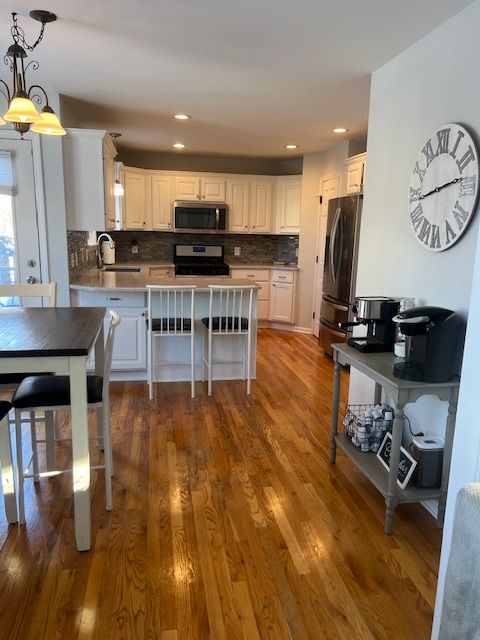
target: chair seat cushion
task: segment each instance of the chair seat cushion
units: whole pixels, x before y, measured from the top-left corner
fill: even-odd
[[[220,331],[220,327],[222,331],[239,331],[239,317],[223,317],[213,316],[212,319],[212,331]],[[241,316],[240,321],[241,331],[248,331],[248,319]],[[209,319],[210,318],[206,317],[202,319],[202,323],[209,329]]]
[[[152,331],[175,332],[190,332],[192,325],[190,318],[152,318]],[[148,319],[147,321],[147,327],[148,325]]]
[[[3,401],[0,401],[0,420],[2,420],[8,413],[12,407],[12,405],[10,402],[1,400]]]
[[[20,383],[23,379],[32,375],[31,371],[30,373],[4,373],[0,374],[0,385],[15,385]],[[47,372],[37,374],[37,375],[44,376],[53,375]]]
[[[26,377],[19,385],[16,390],[12,399],[13,406],[18,409],[25,408],[66,406],[70,405],[70,384],[68,376],[40,376],[39,375]],[[102,401],[102,395],[103,377],[99,376],[89,375],[87,378],[87,396],[89,404],[97,403]]]

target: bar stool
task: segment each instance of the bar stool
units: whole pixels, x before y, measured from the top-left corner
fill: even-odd
[[[246,392],[248,396],[251,392],[251,350],[253,303],[253,292],[258,289],[257,285],[232,286],[228,285],[209,285],[210,296],[209,301],[209,316],[202,318],[202,322],[206,329],[206,335],[207,349],[204,345],[203,361],[207,369],[208,389],[208,395],[212,395],[212,368],[214,364],[220,364],[220,362],[212,362],[212,341],[218,337],[244,336],[245,340],[245,347],[243,355],[243,376],[247,383]]]
[[[147,329],[148,335],[148,374],[149,400],[153,399],[153,388],[154,368],[167,365],[155,359],[154,339],[181,337],[190,337],[190,361],[191,397],[195,398],[195,353],[194,349],[195,323],[194,306],[196,285],[177,286],[165,285],[147,285],[148,297]]]

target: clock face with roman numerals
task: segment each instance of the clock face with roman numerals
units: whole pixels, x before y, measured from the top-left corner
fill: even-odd
[[[466,230],[476,208],[478,189],[479,163],[475,143],[466,129],[459,124],[443,124],[427,138],[420,150],[412,172],[409,190],[409,204],[410,220],[414,234],[423,247],[431,251],[442,251],[453,246]]]

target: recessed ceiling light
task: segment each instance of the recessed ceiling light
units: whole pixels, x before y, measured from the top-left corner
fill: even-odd
[[[288,149],[297,149],[298,147],[298,145],[294,144],[289,144],[285,145],[285,148]]]
[[[179,113],[181,114],[176,114],[174,115],[175,119],[182,120],[186,120],[191,119],[191,116],[184,114]]]
[[[342,127],[338,127],[333,130],[335,134],[336,133],[345,133],[349,130],[347,129]]]
[[[179,149],[181,149],[185,148],[186,145],[182,143],[176,143],[172,145],[174,146],[172,147]]]

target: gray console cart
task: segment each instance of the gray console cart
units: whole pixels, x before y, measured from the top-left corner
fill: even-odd
[[[425,383],[398,379],[393,376],[393,365],[396,360],[392,353],[363,353],[343,343],[332,345],[335,366],[334,373],[330,457],[330,463],[335,463],[337,445],[385,497],[386,506],[385,525],[385,534],[393,533],[393,524],[395,509],[400,502],[416,502],[434,499],[438,499],[438,510],[437,527],[443,525],[458,396],[459,378],[445,383]],[[414,402],[425,394],[432,394],[449,403],[446,425],[445,442],[441,488],[423,489],[408,485],[403,491],[397,484],[397,472],[402,441],[404,416],[403,407],[410,402]],[[390,463],[390,472],[386,471],[373,452],[363,452],[352,444],[345,434],[337,431],[340,390],[340,365],[350,365],[365,374],[375,382],[374,404],[381,403],[382,392],[394,401],[395,406]]]

